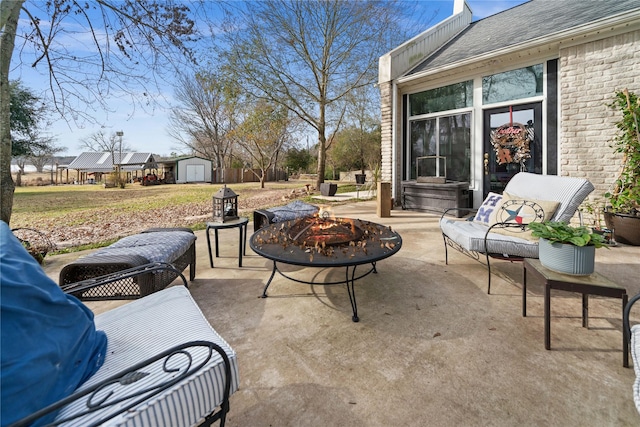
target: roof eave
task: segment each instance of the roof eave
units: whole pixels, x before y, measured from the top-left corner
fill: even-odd
[[[504,48],[496,50],[460,61],[450,63],[444,66],[430,69],[417,73],[403,76],[395,79],[399,85],[455,69],[461,68],[472,64],[487,61],[501,56],[508,55],[518,52],[538,48],[542,46],[547,46],[547,50],[560,49],[560,47],[568,47],[594,40],[612,36],[624,32],[640,29],[640,8],[593,22],[590,24],[570,29]]]

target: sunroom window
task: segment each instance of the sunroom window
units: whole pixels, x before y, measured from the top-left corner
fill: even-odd
[[[417,180],[416,162],[419,157],[430,156],[442,156],[446,158],[446,175],[448,180],[470,182],[471,151],[470,147],[471,135],[471,112],[457,114],[447,115],[424,119],[410,120],[411,153],[410,158],[410,179]]]
[[[539,96],[543,95],[543,64],[539,64],[484,77],[482,78],[483,104],[484,105]]]

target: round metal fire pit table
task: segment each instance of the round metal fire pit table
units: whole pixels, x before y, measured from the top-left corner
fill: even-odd
[[[273,269],[263,291],[262,298],[267,297],[267,290],[277,272],[289,279],[300,283],[329,285],[346,284],[353,312],[352,321],[359,322],[354,285],[355,281],[373,273],[377,273],[376,262],[389,257],[399,251],[402,245],[402,237],[388,226],[357,219],[335,218],[336,224],[353,223],[354,228],[360,230],[354,234],[354,239],[345,243],[328,245],[319,243],[317,239],[293,240],[300,232],[290,233],[300,228],[300,219],[274,223],[255,232],[250,239],[250,246],[253,251],[267,259],[273,261]],[[317,282],[300,280],[287,275],[278,268],[278,263],[307,267],[344,267],[346,271],[345,280],[329,282]],[[369,269],[356,275],[357,266],[371,264]],[[307,241],[315,242],[312,246]]]

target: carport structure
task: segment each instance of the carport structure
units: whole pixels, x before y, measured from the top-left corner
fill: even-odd
[[[94,183],[102,180],[102,174],[108,174],[113,172],[118,169],[122,172],[126,172],[128,182],[138,177],[138,171],[141,179],[148,172],[157,171],[158,165],[152,153],[121,153],[99,152],[83,152],[72,161],[67,167],[67,177],[66,182],[69,182],[68,170],[77,170],[75,182],[80,183]]]

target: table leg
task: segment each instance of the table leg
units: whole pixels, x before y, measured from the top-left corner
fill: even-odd
[[[263,291],[262,298],[266,298],[268,296],[267,294],[267,290],[277,270],[276,263],[276,261],[273,261],[273,267],[271,275],[267,282]]]
[[[246,251],[248,228],[248,223],[245,223],[244,227],[244,231],[243,250],[243,255],[247,256],[246,255]]]
[[[545,349],[550,351],[550,290],[550,286],[548,282],[545,282],[544,299],[544,322],[545,344]]]
[[[355,293],[355,286],[354,288],[356,266],[353,266],[352,269],[351,278],[349,275],[349,268],[347,265],[346,270],[346,281],[347,289],[353,313],[352,320],[354,322],[359,322],[359,318],[357,314],[357,307]]]
[[[586,328],[588,328],[588,294],[583,292],[582,297],[582,326]]]
[[[238,241],[239,247],[239,267],[242,267],[243,244],[243,228],[245,228],[241,225],[239,228],[239,243]]]
[[[522,299],[522,316],[526,318],[526,299],[527,279],[527,274],[526,265],[527,264],[523,263],[523,278]]]
[[[206,229],[206,234],[208,249],[209,254],[210,266],[212,268],[214,268],[213,260],[212,255],[211,249],[210,234],[210,229],[208,226]]]
[[[219,256],[219,252],[218,237],[218,228],[214,229],[215,239],[215,255],[217,259]]]

